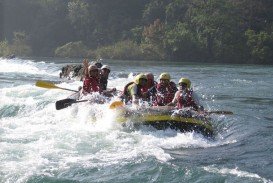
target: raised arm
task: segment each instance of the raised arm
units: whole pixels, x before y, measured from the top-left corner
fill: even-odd
[[[83,71],[85,72],[83,72],[85,76],[88,76],[89,75],[88,71],[89,61],[88,59],[84,59],[83,62]]]

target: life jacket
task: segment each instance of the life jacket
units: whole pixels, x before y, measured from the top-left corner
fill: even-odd
[[[197,105],[193,99],[192,94],[193,96],[193,91],[192,89],[190,90],[180,92],[182,93],[178,96],[177,101],[177,108],[180,109],[187,107],[193,107],[196,111],[198,108],[198,106]]]
[[[142,87],[141,88],[141,93],[146,95],[145,96],[144,98],[143,96],[143,100],[148,101],[154,101],[154,97],[156,92],[155,86],[156,88],[157,82],[155,81],[153,81],[152,85],[148,86],[146,85]]]
[[[130,102],[128,101],[132,101],[132,97],[129,92],[129,86],[133,85],[134,84],[136,83],[132,82],[128,82],[130,83],[126,84],[123,90],[122,97],[123,98],[125,99],[125,103]],[[137,95],[140,99],[142,97],[141,92],[141,86],[140,88],[137,84]]]
[[[152,85],[148,86],[149,85],[146,85],[141,88],[141,92],[148,92],[149,89],[157,85],[157,82],[155,81],[153,81]]]
[[[85,76],[83,83],[83,91],[87,93],[97,92],[101,92],[102,91],[100,85],[99,79],[94,77],[88,77],[90,76],[86,77]]]
[[[153,105],[158,106],[164,106],[171,102],[173,102],[172,101],[177,90],[177,88],[174,82],[171,81],[167,86],[164,86],[160,84],[160,83],[156,85],[156,99],[153,104]]]
[[[107,78],[103,77],[101,77],[100,80],[101,88],[102,90],[106,90],[107,88],[108,81]]]

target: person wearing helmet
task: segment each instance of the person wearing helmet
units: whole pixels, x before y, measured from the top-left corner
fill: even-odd
[[[100,77],[100,82],[102,91],[103,89],[103,94],[107,96],[112,96],[112,93],[116,91],[116,88],[108,89],[107,91],[108,78],[111,71],[110,67],[107,65],[103,65],[101,68]]]
[[[93,61],[92,60],[91,65],[96,65],[99,70],[102,66],[103,66],[101,62],[99,61]]]
[[[144,100],[150,102],[154,101],[154,99],[156,91],[155,86],[156,88],[157,83],[158,82],[154,81],[154,75],[151,73],[147,73],[145,74],[147,78],[147,82],[146,86],[142,87],[141,92],[142,92],[144,96]]]
[[[100,86],[99,74],[99,70],[96,65],[89,65],[89,61],[86,59],[84,59],[83,64],[84,68],[84,72],[85,76],[83,81],[83,85],[82,92],[84,95],[89,93],[96,92],[102,92],[102,90]]]
[[[197,111],[203,111],[203,106],[200,105],[197,96],[193,91],[191,87],[191,81],[187,78],[181,78],[178,83],[179,87],[179,89],[175,94],[175,96],[171,103],[168,104],[168,106],[172,106],[176,105],[178,109],[182,109],[183,108],[188,107],[192,108]]]
[[[141,73],[136,76],[133,82],[128,83],[124,88],[123,93],[120,97],[122,99],[123,99],[126,104],[129,102],[132,102],[132,104],[137,105],[139,104],[139,99],[144,99],[144,96],[141,90],[142,90],[142,88],[146,86],[147,82],[147,76],[145,74]]]
[[[110,72],[111,71],[109,66],[108,65],[104,65],[101,67],[100,78],[100,82],[102,90],[106,90],[107,89],[108,79]]]
[[[174,96],[176,91],[178,90],[174,82],[170,81],[171,79],[170,75],[167,73],[161,73],[161,74],[159,77],[159,82],[156,86],[156,97],[154,102],[153,103],[154,106],[164,106],[170,103],[172,100]]]
[[[154,75],[151,73],[147,73],[145,74],[147,78],[147,82],[146,86],[142,88],[142,92],[148,92],[148,90],[156,85],[157,83],[158,82],[154,81]]]

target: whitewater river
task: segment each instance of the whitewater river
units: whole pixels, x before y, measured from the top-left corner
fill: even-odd
[[[142,127],[138,129],[122,127],[114,121],[114,112],[109,109],[109,104],[97,104],[79,103],[65,109],[57,111],[54,103],[69,96],[72,92],[56,89],[45,89],[36,87],[35,82],[40,79],[56,82],[61,87],[77,90],[78,86],[82,85],[80,81],[60,80],[58,76],[62,66],[71,63],[81,62],[78,60],[61,60],[44,58],[30,59],[16,59],[8,60],[0,57],[0,182],[26,182],[30,183],[39,182],[166,182],[273,182],[273,66],[233,65],[176,63],[169,64],[161,62],[135,62],[106,60],[102,62],[111,66],[112,70],[108,83],[109,87],[116,87],[121,90],[125,84],[132,80],[132,73],[152,71],[157,79],[161,72],[169,72],[176,84],[181,76],[191,78],[193,86],[204,106],[208,110],[227,110],[235,113],[231,115],[211,115],[213,127],[216,133],[215,139],[209,139],[197,133],[183,133],[170,129],[164,130],[156,130],[151,127]]]

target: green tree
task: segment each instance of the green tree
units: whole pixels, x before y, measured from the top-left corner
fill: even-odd
[[[28,41],[29,45],[33,48],[33,54],[43,56],[49,56],[53,55],[55,47],[71,40],[75,37],[69,22],[67,18],[67,0],[9,0],[4,2],[4,36],[10,43],[13,38],[13,32],[18,31],[25,32],[28,37]]]
[[[202,60],[225,62],[249,62],[270,63],[272,49],[271,42],[273,27],[273,1],[269,0],[197,0],[119,0],[112,1],[105,0],[9,0],[0,2],[2,19],[0,19],[2,33],[1,38],[1,54],[15,50],[19,53],[31,53],[28,49],[19,49],[19,47],[32,48],[32,55],[39,56],[53,56],[55,49],[70,42],[75,43],[79,40],[91,50],[98,48],[102,52],[111,48],[113,54],[130,58],[134,57],[147,59]],[[126,55],[126,45],[137,54]],[[24,33],[24,42],[18,33],[15,37],[12,32]],[[115,50],[113,45],[118,46]],[[64,48],[69,50],[68,46]]]
[[[166,21],[169,26],[174,26],[179,22],[187,23],[189,24],[190,22],[188,14],[188,11],[191,4],[191,0],[174,0],[168,4],[165,9],[166,17]]]
[[[207,55],[209,60],[221,60],[236,61],[241,60],[241,55],[245,55],[244,45],[244,41],[243,37],[244,31],[240,29],[240,22],[241,24],[240,16],[238,16],[236,11],[234,11],[235,7],[230,3],[226,1],[218,0],[201,1],[197,0],[193,0],[191,5],[189,9],[189,15],[193,26],[195,30],[198,35],[199,39],[206,48],[207,50]]]
[[[169,51],[169,56],[174,59],[185,60],[198,60],[203,59],[204,53],[201,52],[204,50],[202,43],[198,40],[197,34],[189,28],[188,24],[184,23],[178,22],[175,26],[166,32],[165,40]]]
[[[29,40],[33,48],[34,55],[47,56],[54,56],[54,52],[55,48],[68,42],[78,40],[69,21],[67,17],[68,12],[67,11],[67,6],[68,0],[36,0],[38,1],[33,0],[33,4],[36,4],[37,8],[34,10],[39,12],[35,16],[35,20],[32,22],[33,26],[29,34],[30,36]]]
[[[142,48],[145,54],[146,53],[147,55],[151,55],[156,59],[162,60],[166,58],[165,45],[164,41],[165,31],[165,24],[163,23],[158,19],[154,21],[154,23],[148,26],[145,26],[142,35],[143,35]]]
[[[94,29],[94,26],[92,22],[94,22],[94,20],[92,20],[92,16],[90,14],[90,8],[88,3],[81,0],[70,0],[72,1],[68,2],[67,9],[68,7],[68,17],[76,33],[78,39],[82,40],[88,45],[89,45],[88,41],[92,39],[92,33]]]
[[[95,57],[98,58],[102,58],[121,59],[138,59],[140,60],[145,59],[145,56],[139,45],[138,45],[132,41],[128,40],[124,40],[126,41],[120,41],[113,45],[100,48],[98,48],[95,52]]]
[[[22,56],[27,56],[31,55],[32,51],[31,47],[27,44],[27,38],[24,32],[14,32],[14,38],[12,44],[10,46],[10,52],[17,55]]]
[[[249,47],[252,57],[253,55],[254,60],[256,60],[260,63],[273,63],[272,59],[273,57],[273,33],[268,33],[263,31],[256,33],[255,32],[255,31],[248,29],[245,34],[247,38],[247,46]]]
[[[145,9],[143,13],[143,20],[145,24],[151,24],[158,19],[165,21],[166,16],[165,15],[165,8],[168,3],[172,1],[170,0],[151,0],[145,7]]]
[[[141,26],[137,26],[139,27],[136,27],[132,29],[131,30],[131,39],[138,44],[142,43],[141,42],[143,29],[145,29]]]
[[[269,0],[239,0],[241,1],[235,0],[229,0],[236,8],[238,11],[243,20],[243,27],[245,30],[250,29],[256,31],[261,31],[271,29],[271,25],[273,21],[273,15],[272,17],[273,11],[273,1]]]
[[[84,45],[82,41],[77,41],[79,42],[70,42],[62,46],[58,47],[57,48],[55,51],[55,55],[61,57],[66,57],[71,58],[76,57],[80,57],[82,58],[87,56],[88,48]]]

